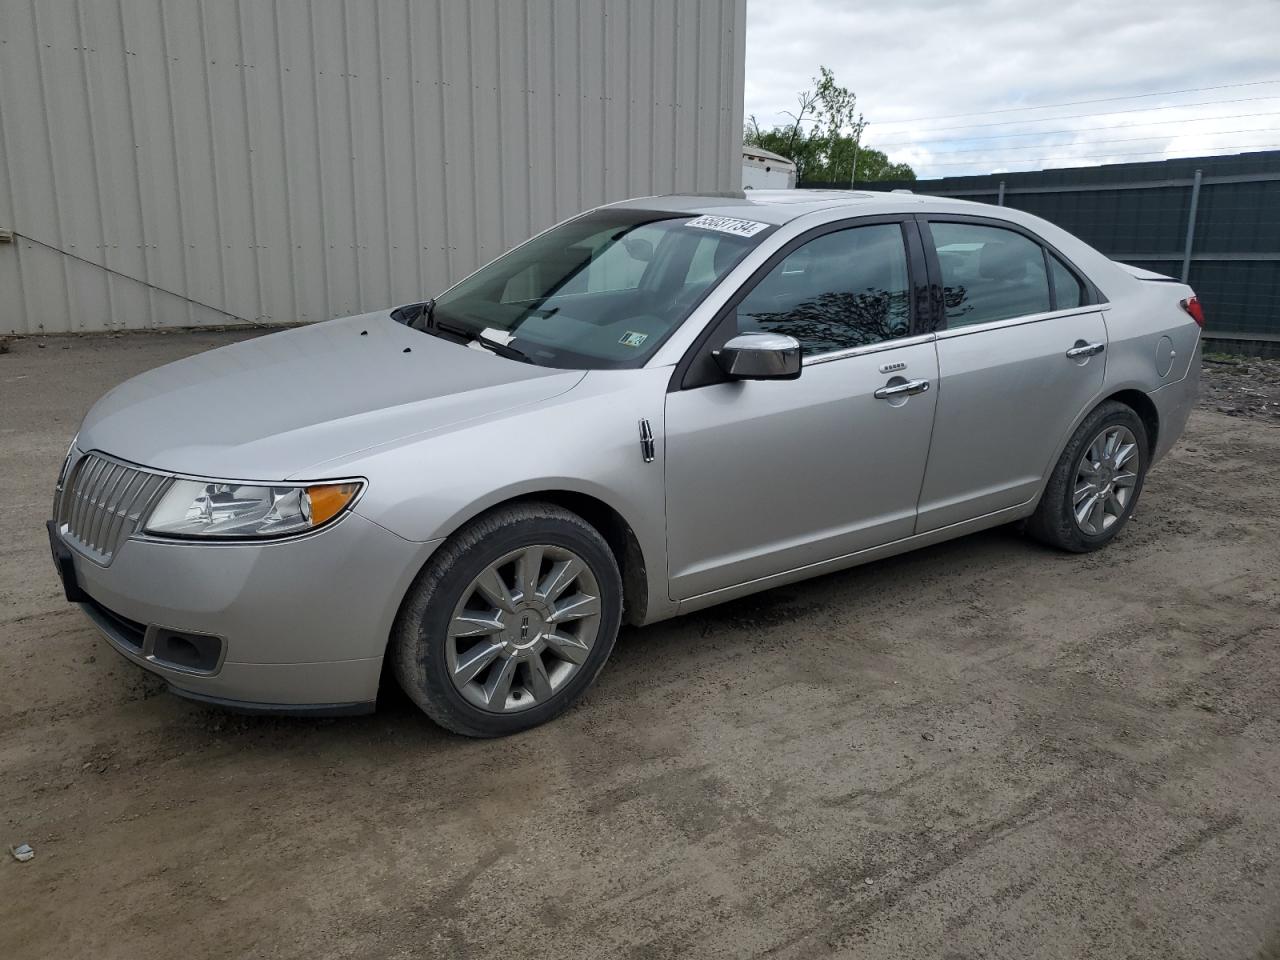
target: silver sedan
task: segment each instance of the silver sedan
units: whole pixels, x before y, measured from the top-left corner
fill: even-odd
[[[508,734],[548,720],[573,704],[603,668],[622,621],[639,625],[1015,520],[1050,546],[1083,553],[1107,545],[1126,525],[1149,469],[1179,438],[1196,394],[1201,306],[1182,283],[1115,263],[1059,228],[1020,211],[915,195],[756,191],[743,198],[668,196],[607,205],[552,227],[429,301],[274,334],[189,358],[134,378],[103,397],[87,415],[59,477],[49,541],[66,590],[119,652],[187,697],[236,709],[334,714],[372,710],[385,660],[406,692],[440,725],[474,737]]]

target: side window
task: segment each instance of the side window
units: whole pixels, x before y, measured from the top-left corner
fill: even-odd
[[[794,336],[807,356],[876,343],[908,334],[910,317],[909,277],[901,227],[896,224],[880,224],[842,230],[817,237],[791,253],[757,284],[737,307],[737,332],[768,331]]]
[[[952,328],[1050,311],[1050,295],[1043,251],[1039,244],[1014,231],[977,224],[932,222],[930,226],[941,270],[947,323]]]
[[[1048,255],[1052,274],[1055,304],[1055,309],[1067,309],[1080,306],[1083,302],[1083,292],[1081,284],[1078,278],[1066,265],[1050,252]]]

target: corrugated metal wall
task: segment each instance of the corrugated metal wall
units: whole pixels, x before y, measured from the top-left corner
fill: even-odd
[[[730,190],[739,188],[746,0],[30,0],[0,0],[0,226],[20,235],[0,248],[0,334],[327,319],[428,296],[533,232],[591,205],[622,197],[690,190]]]

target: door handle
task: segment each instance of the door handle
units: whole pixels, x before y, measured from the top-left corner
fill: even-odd
[[[886,400],[901,397],[917,395],[928,391],[931,383],[927,380],[913,380],[877,389],[873,395],[876,399]]]
[[[1066,357],[1072,359],[1077,359],[1090,357],[1099,354],[1105,350],[1105,344],[1100,342],[1098,343],[1079,343],[1066,351]]]

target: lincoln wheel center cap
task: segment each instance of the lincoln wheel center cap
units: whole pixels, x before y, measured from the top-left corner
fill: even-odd
[[[532,606],[521,606],[507,618],[507,623],[503,638],[505,643],[513,653],[523,653],[542,648],[544,635],[549,631],[545,615],[542,611]]]

